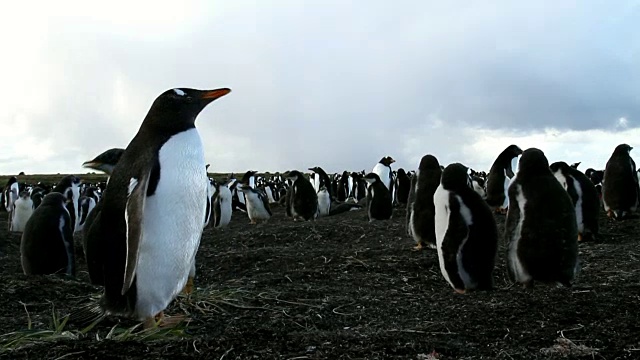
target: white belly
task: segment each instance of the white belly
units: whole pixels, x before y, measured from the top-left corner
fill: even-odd
[[[202,233],[202,226],[206,211],[207,179],[205,168],[205,161],[200,138],[196,130],[192,129],[176,135],[169,139],[160,150],[159,156],[160,168],[160,179],[154,194],[146,199],[144,215],[144,229],[140,245],[136,275],[137,296],[136,311],[140,318],[148,318],[165,309],[185,285],[195,257]]]
[[[445,235],[448,228],[450,212],[449,207],[449,191],[446,190],[440,185],[434,194],[435,215],[434,220],[435,225],[436,245],[441,273],[447,282],[451,285],[451,281],[445,268],[443,254],[442,246]]]
[[[525,216],[524,208],[525,210],[526,200],[523,194],[521,185],[517,185],[517,193],[516,198],[520,213],[520,217],[512,234],[506,234],[506,236],[511,236],[511,240],[508,247],[508,263],[513,273],[516,283],[524,283],[531,280],[531,276],[526,271],[519,257],[518,252],[519,243],[521,239],[522,229]]]
[[[388,190],[389,189],[390,189],[391,182],[390,175],[390,168],[379,163],[374,166],[374,167],[372,172],[376,173],[380,178],[380,180],[384,183]]]
[[[19,199],[15,201],[15,206],[14,211],[12,215],[11,227],[11,231],[19,232],[23,232],[28,219],[30,218],[33,212],[33,203],[31,199],[23,200],[24,199]]]
[[[226,186],[221,186],[220,189],[219,202],[220,200],[220,221],[217,227],[223,227],[228,225],[231,219],[232,213],[232,209],[231,192]]]
[[[262,201],[256,193],[250,192],[245,193],[246,199],[246,203],[248,216],[252,221],[259,220],[268,220],[271,215],[267,211]]]

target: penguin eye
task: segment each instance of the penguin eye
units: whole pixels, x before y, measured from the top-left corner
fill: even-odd
[[[190,96],[188,96],[184,99],[186,99],[187,103],[191,103],[193,102],[193,98]]]

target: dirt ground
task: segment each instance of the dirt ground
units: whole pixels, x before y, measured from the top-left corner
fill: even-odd
[[[190,321],[172,329],[141,332],[135,321],[108,317],[90,330],[79,324],[65,323],[65,315],[99,296],[100,289],[89,284],[84,259],[78,246],[78,279],[57,276],[27,277],[22,274],[19,250],[20,234],[7,234],[3,212],[0,230],[0,359],[153,359],[157,358],[188,359],[534,359],[573,358],[596,359],[640,359],[640,247],[638,218],[617,223],[602,217],[600,242],[580,244],[581,273],[572,289],[540,285],[529,291],[508,283],[502,246],[495,276],[496,290],[456,295],[441,275],[435,250],[411,252],[412,240],[405,234],[403,209],[396,209],[392,220],[368,224],[365,211],[356,211],[307,223],[294,222],[284,216],[284,208],[274,206],[274,215],[267,225],[249,225],[247,215],[235,212],[230,227],[222,230],[205,229],[197,259],[197,290],[190,296],[180,296],[166,312],[171,315],[188,315]],[[495,215],[500,227],[504,225],[504,216]]]

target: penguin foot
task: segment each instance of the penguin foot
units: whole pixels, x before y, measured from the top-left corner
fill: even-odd
[[[508,208],[498,208],[497,210],[496,208],[496,213],[503,215],[506,215],[508,212]]]
[[[454,291],[455,293],[464,295],[466,292],[466,290],[464,289],[454,289]]]
[[[175,327],[187,319],[186,315],[166,316],[162,310],[156,316],[147,318],[143,323],[143,329],[153,329],[159,327],[167,328],[171,328]]]
[[[578,233],[577,241],[580,242],[583,240],[582,235],[582,233]]]
[[[423,247],[422,243],[419,243],[413,247],[412,250],[413,251],[420,251],[424,248]]]
[[[257,221],[252,219],[250,222],[250,224],[254,224],[253,225],[257,224]]]
[[[615,219],[615,215],[614,213],[611,209],[607,211],[607,216],[612,219]]]
[[[181,293],[187,295],[193,293],[194,285],[194,278],[192,277],[188,277],[187,283],[185,285]]]

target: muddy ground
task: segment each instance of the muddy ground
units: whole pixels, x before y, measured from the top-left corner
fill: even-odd
[[[503,246],[495,274],[495,291],[456,295],[440,274],[435,250],[412,252],[412,241],[404,232],[404,209],[396,209],[393,220],[368,224],[364,211],[346,213],[309,223],[294,222],[284,216],[284,210],[276,206],[270,223],[251,226],[245,214],[235,212],[230,227],[223,230],[205,229],[197,259],[197,290],[190,297],[180,296],[166,312],[171,315],[187,314],[190,320],[174,329],[140,333],[135,321],[108,317],[88,331],[80,324],[64,323],[65,315],[99,296],[100,289],[89,284],[82,252],[78,254],[79,273],[76,280],[57,276],[27,277],[22,274],[19,257],[20,234],[7,234],[3,212],[0,235],[0,359],[153,359],[157,358],[256,359],[527,359],[572,358],[597,359],[640,358],[640,246],[638,218],[617,223],[602,217],[600,242],[580,244],[581,273],[572,289],[538,286],[529,291],[509,284],[506,278]],[[504,216],[496,215],[500,228],[504,223]]]

